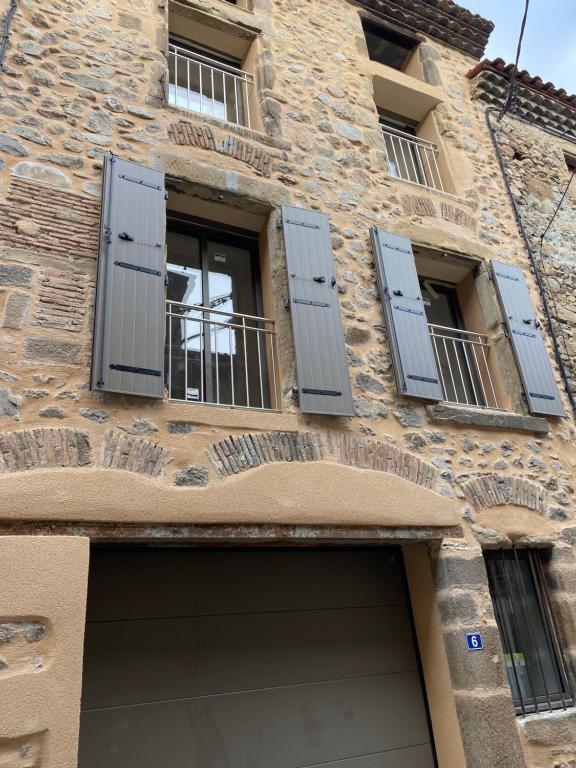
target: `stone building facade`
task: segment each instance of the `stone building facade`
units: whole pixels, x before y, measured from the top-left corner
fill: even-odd
[[[78,747],[83,655],[90,656],[93,640],[84,647],[87,587],[102,551],[210,552],[217,547],[311,549],[402,549],[432,746],[419,764],[452,768],[517,767],[560,768],[576,765],[576,715],[570,707],[576,661],[574,415],[555,356],[542,302],[485,118],[476,68],[493,25],[450,2],[271,0],[232,3],[225,0],[46,0],[40,4],[20,1],[12,14],[2,82],[0,149],[0,504],[2,593],[0,597],[0,763],[17,767],[95,765]],[[184,339],[186,380],[175,380],[170,345],[165,392],[140,397],[125,383],[143,375],[158,387],[153,367],[123,361],[115,393],[94,376],[94,329],[102,322],[108,235],[130,244],[134,233],[106,231],[107,214],[121,209],[101,180],[109,155],[164,178],[170,227],[168,280],[193,268],[170,260],[187,225],[217,267],[237,251],[211,251],[204,232],[220,232],[219,243],[252,253],[261,297],[241,318],[224,287],[201,317],[214,325],[219,305],[246,332],[247,316],[265,316],[273,333],[249,353],[259,369],[259,407],[250,407],[248,377],[242,402],[200,402],[220,395],[220,374],[187,367],[189,348],[207,366],[204,346]],[[558,710],[535,712],[512,698],[508,675],[521,654],[503,647],[489,586],[484,553],[537,551],[549,604],[565,686]],[[303,386],[302,328],[298,329],[287,226],[297,210],[327,215],[335,281],[311,278],[337,291],[353,409],[344,415],[303,406],[305,396],[329,398],[342,392]],[[446,396],[424,399],[401,394],[402,347],[392,305],[385,319],[377,275],[385,249],[398,242],[431,306],[445,294],[458,304],[459,325],[434,321],[436,363]],[[531,239],[540,231],[567,173],[561,157],[573,144],[508,117],[496,128],[516,201]],[[544,415],[522,384],[529,373],[515,357],[497,288],[499,266],[509,267],[516,283],[525,280],[555,384],[545,397],[565,415]],[[573,207],[566,206],[543,250],[554,321],[563,325],[565,364],[573,381],[570,243]],[[247,377],[249,347],[234,330],[222,354],[242,356]],[[138,335],[151,300],[149,295],[132,297]],[[163,276],[167,270],[123,261],[123,272]],[[485,648],[468,651],[467,636],[480,634]],[[566,121],[574,106],[555,99]],[[336,358],[342,339],[336,333],[330,355]],[[189,84],[203,71],[204,85]],[[187,69],[178,79],[176,59]]]

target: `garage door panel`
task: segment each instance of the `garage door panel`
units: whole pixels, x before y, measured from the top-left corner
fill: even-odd
[[[182,616],[379,605],[400,605],[405,603],[404,588],[397,552],[365,551],[359,556],[358,550],[335,550],[328,553],[315,550],[298,551],[276,550],[255,552],[251,551],[151,551],[144,553],[136,551],[102,551],[94,561],[90,578],[90,616],[92,620]]]
[[[123,708],[86,711],[82,714],[80,765],[84,768],[124,768],[128,765],[146,768],[168,765],[172,768],[246,768],[297,768],[334,761],[347,762],[354,768],[353,758],[385,751],[390,761],[392,751],[426,743],[429,739],[426,717],[420,694],[420,685],[417,672],[398,674],[208,697],[190,700],[148,704]],[[408,765],[403,754],[398,763],[388,763],[399,768]],[[419,763],[417,768],[425,768],[428,763]]]
[[[409,748],[382,752],[365,756],[331,762],[324,768],[436,768],[429,744]],[[298,768],[320,768],[317,766],[306,766]]]
[[[148,621],[97,622],[88,625],[86,636],[86,654],[92,661],[85,671],[83,705],[88,708],[305,683],[410,670],[418,668],[412,643],[410,622],[404,607],[369,608],[212,616],[189,619],[155,619]]]

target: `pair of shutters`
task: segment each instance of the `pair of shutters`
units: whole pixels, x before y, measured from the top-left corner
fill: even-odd
[[[402,395],[437,401],[444,399],[440,376],[433,349],[411,245],[408,238],[373,227],[371,233],[378,280],[390,341],[398,390]],[[491,268],[530,411],[535,414],[562,416],[564,412],[552,369],[531,301],[523,272],[517,267],[492,261]]]
[[[96,390],[162,398],[164,393],[165,294],[166,261],[165,256],[165,200],[164,177],[162,172],[108,155],[104,161],[101,225],[92,369],[92,388]],[[335,415],[353,415],[353,406],[333,262],[328,216],[293,207],[283,207],[283,217],[290,290],[290,304],[294,333],[299,383],[299,401],[302,412]]]
[[[163,173],[110,155],[105,158],[92,372],[92,389],[160,398],[164,397],[165,240],[165,194]],[[301,410],[308,413],[351,416],[354,412],[334,268],[328,215],[290,206],[282,206],[282,217],[299,390],[298,395]],[[373,226],[371,232],[377,275],[388,329],[398,389],[401,394],[440,402],[444,396],[429,332],[410,240]],[[515,267],[492,262],[492,270],[530,408],[533,413],[558,416],[564,413],[550,364],[522,272]]]

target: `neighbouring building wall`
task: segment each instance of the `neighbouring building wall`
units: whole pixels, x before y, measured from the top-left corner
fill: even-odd
[[[72,522],[80,533],[96,525],[137,524],[155,526],[155,535],[169,535],[170,524],[368,525],[401,528],[408,539],[423,528],[436,529],[435,571],[446,647],[450,649],[470,624],[486,629],[490,649],[470,675],[466,653],[457,647],[449,661],[468,766],[520,766],[525,761],[515,739],[513,711],[481,557],[482,546],[555,545],[560,553],[551,571],[566,648],[576,662],[573,544],[576,540],[574,468],[575,423],[565,396],[566,419],[528,420],[518,430],[505,414],[490,417],[484,426],[455,421],[397,394],[369,239],[369,228],[376,224],[427,247],[470,255],[484,265],[491,258],[523,268],[538,314],[541,306],[480,106],[471,100],[467,74],[480,52],[462,52],[426,35],[418,52],[426,79],[411,84],[436,106],[430,119],[453,184],[453,194],[436,192],[389,176],[374,98],[377,71],[368,59],[359,16],[360,4],[314,0],[255,0],[253,14],[218,0],[186,0],[171,11],[235,32],[250,43],[260,111],[255,130],[229,127],[212,118],[191,115],[165,105],[168,4],[167,0],[45,0],[40,4],[20,2],[13,24],[0,104],[0,458],[2,532],[9,533],[21,526]],[[170,206],[177,190],[240,217],[247,212],[263,222],[270,276],[269,311],[277,323],[282,408],[280,413],[261,413],[93,392],[89,388],[102,158],[108,152],[167,171]],[[355,411],[353,419],[302,415],[291,395],[296,379],[290,318],[284,307],[288,277],[277,221],[284,202],[329,214]],[[564,768],[573,757],[573,714],[525,753],[532,768]],[[555,197],[529,191],[527,170],[517,195],[545,214]],[[507,347],[497,311],[491,334]],[[518,129],[507,120],[502,129],[513,143]],[[560,161],[554,156],[555,183],[560,183]],[[511,744],[508,756],[500,753],[508,732]],[[505,384],[519,393],[516,373]],[[568,265],[557,269],[563,285]],[[530,740],[530,724],[519,729]]]

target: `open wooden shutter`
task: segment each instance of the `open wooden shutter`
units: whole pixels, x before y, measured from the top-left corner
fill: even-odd
[[[282,212],[290,297],[290,307],[293,329],[299,389],[299,402],[301,410],[308,413],[351,416],[354,412],[334,268],[328,216],[314,211],[283,205]]]
[[[410,240],[405,237],[385,231],[378,227],[371,227],[371,234],[380,294],[384,309],[398,390],[401,395],[439,401],[444,398],[440,377],[430,335]]]
[[[508,264],[492,261],[491,266],[494,279],[521,377],[530,411],[535,414],[561,416],[565,415],[553,372],[522,270]]]
[[[161,398],[164,392],[164,344],[165,262],[164,252],[165,232],[165,201],[164,176],[161,172],[108,154],[104,163],[100,238],[92,370],[92,389]]]

